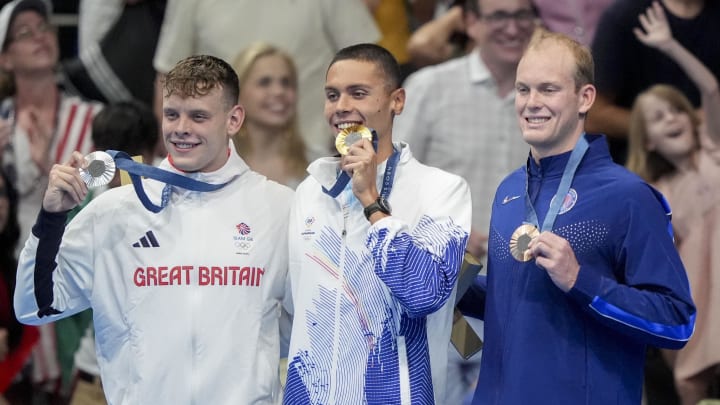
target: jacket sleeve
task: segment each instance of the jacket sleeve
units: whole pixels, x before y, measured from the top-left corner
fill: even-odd
[[[685,345],[693,333],[696,311],[691,296],[686,272],[674,245],[669,227],[669,208],[660,195],[652,192],[647,188],[625,200],[625,214],[616,225],[622,231],[616,242],[615,263],[615,277],[609,277],[593,265],[582,265],[576,283],[569,292],[570,296],[581,302],[604,324],[634,337],[646,344],[662,348],[679,349]]]
[[[92,285],[92,265],[82,262],[83,258],[92,257],[92,233],[87,229],[93,229],[83,222],[87,217],[83,211],[72,221],[72,226],[75,230],[72,236],[73,242],[66,247],[62,247],[67,213],[51,213],[41,210],[30,235],[20,255],[17,273],[17,282],[14,297],[14,304],[17,317],[20,322],[33,325],[44,324],[75,314],[90,307],[89,295]],[[57,255],[62,249],[63,255]]]
[[[463,315],[469,316],[478,319],[484,320],[484,315],[487,290],[487,275],[479,275],[458,303],[457,307]]]
[[[467,184],[460,178],[446,190],[431,190],[435,201],[427,206],[432,207],[410,231],[406,223],[394,216],[385,217],[371,226],[367,240],[367,246],[373,254],[376,273],[411,317],[424,317],[440,309],[453,292],[469,235],[471,205],[470,194]]]

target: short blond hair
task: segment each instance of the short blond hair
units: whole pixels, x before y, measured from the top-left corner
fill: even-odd
[[[540,27],[535,30],[525,51],[525,55],[532,50],[539,50],[544,45],[548,43],[554,43],[562,46],[569,50],[574,59],[575,65],[574,80],[577,91],[583,86],[589,84],[594,85],[594,62],[590,49],[568,36],[564,34],[549,31]]]

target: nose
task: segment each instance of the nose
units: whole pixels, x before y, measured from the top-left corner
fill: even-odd
[[[176,126],[175,131],[177,135],[188,135],[190,132],[190,120],[186,117],[180,116],[177,121],[177,125]]]
[[[517,18],[509,18],[504,28],[504,32],[507,34],[513,35],[517,35],[520,31],[520,27]]]
[[[351,104],[350,97],[345,95],[340,95],[337,100],[335,104],[336,113],[342,113],[347,112],[351,110]]]
[[[532,89],[530,89],[527,94],[525,98],[526,100],[526,107],[530,109],[536,109],[540,108],[541,105],[539,95],[538,97],[538,92]]]

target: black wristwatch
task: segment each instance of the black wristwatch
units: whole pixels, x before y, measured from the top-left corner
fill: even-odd
[[[387,200],[383,196],[379,196],[376,201],[364,208],[364,214],[367,220],[370,220],[370,216],[375,212],[379,211],[387,215],[391,215],[391,209],[390,205]]]

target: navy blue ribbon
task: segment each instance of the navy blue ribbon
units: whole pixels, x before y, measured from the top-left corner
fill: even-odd
[[[552,230],[555,220],[559,212],[565,197],[569,190],[576,171],[583,157],[588,149],[589,145],[583,132],[573,149],[566,165],[558,188],[551,202],[550,206],[543,222],[542,228],[540,228],[538,218],[530,199],[528,187],[528,174],[526,174],[526,190],[525,194],[526,222],[531,224],[539,228],[541,232]]]
[[[200,181],[155,167],[136,162],[125,152],[113,150],[107,150],[107,153],[114,159],[117,168],[127,171],[130,175],[136,194],[146,209],[152,212],[157,213],[167,206],[170,198],[171,190],[171,186],[175,186],[192,191],[205,192],[215,191],[222,188],[233,180],[234,178],[228,182],[220,184],[212,184]],[[161,202],[160,206],[154,204],[148,197],[144,189],[141,178],[146,177],[166,183],[162,191]]]

